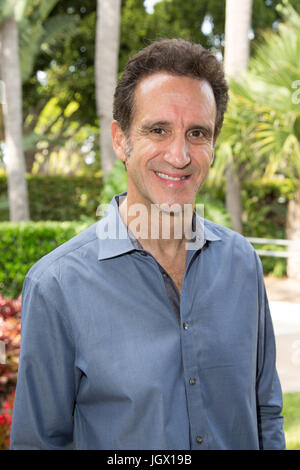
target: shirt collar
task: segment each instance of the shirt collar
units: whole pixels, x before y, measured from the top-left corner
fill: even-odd
[[[128,228],[124,223],[119,213],[120,198],[125,198],[127,194],[126,192],[114,196],[110,204],[104,208],[105,212],[102,218],[96,223],[96,231],[99,242],[98,259],[101,260],[107,259],[119,256],[137,249],[138,245],[132,238],[133,235],[128,233]],[[196,235],[194,240],[189,242],[188,250],[197,251],[202,248],[207,241],[214,241],[221,240],[221,238],[208,228],[205,219],[201,218],[195,212],[193,231],[194,229]]]

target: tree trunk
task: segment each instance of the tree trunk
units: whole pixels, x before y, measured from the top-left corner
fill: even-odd
[[[6,164],[10,218],[11,221],[29,220],[29,209],[27,187],[25,175],[25,164],[22,139],[22,89],[19,65],[18,40],[18,32],[17,25],[13,16],[10,16],[5,19],[0,26],[1,40],[1,68],[2,78],[5,85],[5,100],[3,104],[3,110],[5,134],[5,147],[7,159]]]
[[[287,262],[287,274],[289,278],[300,280],[300,181],[299,183],[298,190],[296,194],[294,199],[289,201],[288,205],[287,222],[287,227],[286,234],[288,239],[294,241],[292,245],[288,247],[288,252],[296,253],[296,256],[289,256]]]
[[[249,32],[251,24],[252,0],[226,0],[225,37],[225,45],[224,68],[226,76],[230,79],[232,77],[237,78],[239,74],[243,72],[247,68],[249,59]],[[230,161],[228,162],[226,174],[226,207],[231,217],[233,229],[242,234],[242,205],[241,190],[238,172]]]
[[[33,163],[34,165],[35,159],[36,149],[31,149],[24,152],[25,164],[27,174],[28,173],[32,173]]]
[[[230,215],[233,229],[239,233],[243,233],[242,218],[242,213],[243,209],[242,204],[241,190],[241,186],[239,178],[233,166],[228,162],[226,170],[226,204],[227,210]]]
[[[100,141],[101,163],[104,179],[106,179],[113,166],[116,159],[112,145],[111,130],[112,112],[114,91],[117,82],[119,43],[120,17],[121,0],[97,0],[97,7],[96,41],[95,50],[95,62],[97,114],[100,126]]]

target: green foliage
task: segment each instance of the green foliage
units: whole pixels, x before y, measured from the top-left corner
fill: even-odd
[[[151,40],[160,37],[180,37],[200,43],[205,47],[210,48],[223,55],[224,42],[225,8],[226,2],[218,0],[208,0],[204,1],[192,0],[185,2],[181,0],[165,0],[157,3],[154,8],[154,13],[145,18],[144,27],[140,29],[146,30],[146,39]],[[261,32],[267,28],[275,28],[276,22],[281,21],[280,15],[276,8],[278,4],[281,4],[281,0],[263,1],[265,0],[253,0],[252,17],[252,21],[251,28],[254,34],[254,38],[251,42],[251,54],[254,49],[256,43],[260,38]],[[300,9],[299,0],[291,0],[291,3],[300,14]],[[210,22],[211,31],[206,31],[202,28],[205,22]],[[133,27],[136,32],[139,28],[140,23],[138,22]],[[128,0],[125,3],[133,2],[135,0]]]
[[[13,13],[16,6],[16,4],[17,0],[1,0],[0,9],[0,23],[6,18],[12,14]]]
[[[33,221],[47,220],[66,221],[80,220],[84,217],[89,217],[96,220],[96,211],[100,201],[100,197],[102,186],[102,182],[101,178],[97,177],[78,176],[74,177],[58,175],[54,176],[44,175],[27,175],[27,181],[29,194],[30,214]],[[8,211],[6,178],[0,175],[0,220],[9,220]]]
[[[16,298],[20,295],[25,276],[31,266],[43,256],[48,253],[86,228],[89,224],[85,222],[22,222],[18,223],[2,222],[0,225],[0,250],[1,254],[0,265],[0,291],[3,296],[7,298]]]
[[[56,17],[49,18],[48,20],[42,17],[38,18],[34,15],[35,18],[26,17],[21,20],[19,25],[20,41],[22,45],[20,52],[20,63],[22,79],[25,82],[30,76],[34,67],[36,56],[40,53],[40,49],[45,53],[51,54],[51,46],[55,41],[57,37],[64,37],[67,33],[70,37],[76,29],[77,17],[70,17],[66,15],[56,15]]]
[[[201,192],[197,197],[196,204],[203,204],[204,211],[203,215],[205,218],[225,227],[232,228],[231,220],[229,215],[226,209],[224,202],[221,201],[209,195],[203,196]]]
[[[286,239],[286,218],[288,201],[294,197],[297,187],[297,183],[294,179],[282,178],[273,178],[271,179],[250,179],[243,182],[242,196],[243,206],[243,224],[244,236],[251,237],[277,239]],[[225,207],[225,182],[222,178],[217,186],[214,183],[214,178],[208,180],[197,197],[197,201],[205,204],[204,210],[206,218],[227,227],[231,228],[230,219]],[[261,256],[264,273],[278,277],[282,277],[286,275],[286,259],[269,256]],[[282,246],[266,244],[254,244],[255,249],[274,251],[282,251],[286,249]]]
[[[242,193],[244,213],[243,219],[244,225],[244,235],[265,238],[285,238],[285,222],[286,218],[287,202],[294,197],[297,186],[296,182],[292,179],[274,179],[258,179],[246,180],[243,185]]]
[[[286,239],[286,225],[287,205],[288,201],[294,197],[297,185],[294,179],[276,179],[265,179],[249,180],[244,182],[242,191],[243,207],[244,211],[243,216],[244,235],[251,237],[281,239]],[[277,277],[282,277],[286,275],[286,259],[277,257],[261,256],[264,272]],[[257,245],[253,244],[256,249],[276,251],[282,251],[286,248],[277,245],[261,244]]]
[[[94,62],[95,44],[96,2],[92,0],[81,2],[66,0],[43,2],[39,0],[19,0],[20,33],[20,41],[22,68],[31,69],[30,77],[26,72],[27,78],[23,85],[23,108],[26,151],[27,171],[32,172],[32,160],[38,160],[37,171],[54,173],[66,171],[91,173],[100,169],[100,159],[98,143],[98,120],[96,115]],[[145,11],[144,0],[122,0],[122,8],[119,63],[119,73],[130,56],[153,40],[163,36],[178,36],[194,40],[221,53],[223,48],[225,13],[225,1],[209,0],[202,2],[195,0],[184,2],[180,0],[165,0],[157,3],[153,14],[149,14]],[[280,18],[275,7],[281,0],[268,1],[254,0],[252,27],[255,35],[254,44],[259,36],[259,31],[267,27],[271,27],[274,21]],[[56,100],[60,117],[49,114],[45,120],[44,108],[54,96]],[[77,109],[68,117],[63,112],[70,102],[77,103]],[[202,31],[203,21],[209,19],[212,26],[212,33],[206,34]],[[44,72],[44,81],[39,81],[37,73]],[[87,156],[81,149],[87,146],[91,149]],[[76,164],[69,165],[70,154]],[[90,161],[94,160],[94,164],[86,164],[85,157]],[[56,162],[48,164],[51,155]],[[245,154],[243,158],[245,163],[250,158]],[[297,0],[293,0],[292,4],[297,5]],[[246,129],[243,135],[248,135]]]
[[[300,393],[285,393],[283,396],[283,408],[284,424],[284,428],[286,439],[286,444],[287,450],[300,450]]]
[[[211,184],[212,183],[208,180],[201,189],[196,198],[196,205],[203,205],[203,217],[216,223],[229,228],[232,228],[230,217],[226,209],[225,204],[224,184],[217,185]]]
[[[116,160],[116,161],[112,170],[108,176],[101,193],[101,204],[109,204],[115,194],[119,194],[123,192],[127,191],[127,174],[124,165],[120,160]]]
[[[23,84],[23,105],[26,167],[28,172],[32,171],[33,161],[37,162],[33,172],[50,173],[62,173],[66,172],[84,174],[90,174],[100,170],[98,138],[99,131],[96,114],[95,97],[94,56],[96,4],[93,0],[88,0],[83,3],[66,0],[56,2],[49,15],[42,23],[43,33],[38,42],[38,53],[35,57],[33,69],[30,75]],[[20,45],[26,50],[23,55],[25,63],[31,62],[31,56],[26,47],[31,47],[27,40],[29,32],[24,31],[25,37],[20,34]],[[39,13],[32,11],[26,19],[38,28],[38,21],[34,22],[34,17]],[[55,102],[55,113],[49,113],[49,108],[53,107]],[[46,8],[47,2],[41,2],[40,7]],[[65,112],[72,103],[72,112]],[[28,62],[25,56],[30,55]]]
[[[293,86],[298,83],[300,64],[300,15],[286,2],[279,10],[284,21],[279,25],[277,31],[268,30],[261,35],[261,40],[255,47],[254,55],[249,64],[249,70],[238,79],[230,81],[230,101],[219,143],[220,164],[218,173],[222,174],[228,156],[235,165],[241,179],[266,176],[270,177],[277,174],[296,178],[300,176],[300,142],[298,136],[298,124],[300,120],[300,108],[298,102],[295,98]]]

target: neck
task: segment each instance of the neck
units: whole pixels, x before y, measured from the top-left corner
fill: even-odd
[[[124,222],[135,237],[146,250],[155,253],[161,253],[171,258],[177,256],[178,252],[186,251],[186,245],[192,236],[193,205],[186,205],[183,210],[176,212],[169,212],[160,206],[153,204],[149,207],[142,204],[130,204],[128,198],[124,199],[119,208],[120,215]]]

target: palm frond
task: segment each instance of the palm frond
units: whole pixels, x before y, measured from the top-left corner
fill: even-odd
[[[50,18],[43,22],[43,15],[39,21],[34,22],[28,18],[24,18],[19,22],[20,48],[20,63],[22,80],[26,81],[32,72],[36,57],[42,49],[45,53],[50,53],[51,49],[51,45],[58,37],[62,37],[65,34],[75,33],[75,27],[78,21],[76,17],[68,15],[64,15],[60,14]]]
[[[285,12],[285,23],[280,25],[278,32],[268,32],[264,34],[263,42],[257,47],[254,58],[250,60],[249,70],[236,80],[230,80],[230,101],[225,117],[219,144],[219,150],[220,156],[226,154],[227,159],[231,158],[235,165],[245,173],[254,172],[264,175],[272,176],[276,173],[289,174],[300,177],[300,108],[295,96],[295,84],[298,84],[300,65],[300,16],[292,9],[288,8]],[[224,165],[215,165],[215,172],[224,171]]]
[[[76,26],[78,22],[78,18],[77,18],[72,15],[59,14],[46,20],[43,26],[44,31],[43,36],[41,42],[41,47],[44,52],[51,53],[51,45],[57,38],[62,37],[62,38],[66,35],[71,35],[72,33],[76,34]]]
[[[12,14],[17,3],[17,0],[2,0],[0,4],[0,23],[6,18]]]

